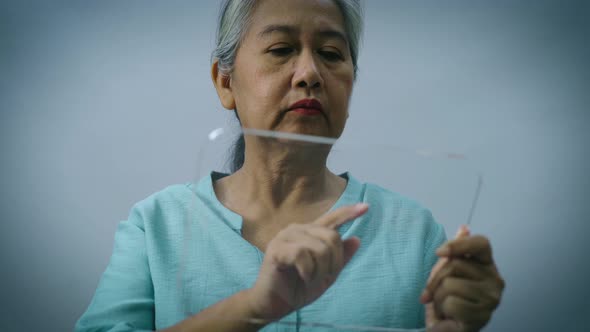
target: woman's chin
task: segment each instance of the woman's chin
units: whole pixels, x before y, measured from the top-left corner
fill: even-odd
[[[274,131],[281,132],[296,134],[315,136],[323,137],[328,138],[337,138],[337,135],[330,129],[325,120],[322,119],[318,121],[318,119],[302,119],[299,121],[295,121],[285,124],[274,129]]]

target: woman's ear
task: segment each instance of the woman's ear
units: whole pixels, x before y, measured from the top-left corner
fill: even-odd
[[[235,101],[231,87],[231,78],[230,76],[219,71],[218,60],[215,60],[213,64],[212,63],[211,76],[212,80],[217,92],[217,93],[224,108],[229,110],[233,110],[236,108]]]

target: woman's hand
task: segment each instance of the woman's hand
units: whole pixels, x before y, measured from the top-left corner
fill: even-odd
[[[353,237],[343,241],[337,231],[339,226],[366,213],[368,207],[365,203],[343,207],[326,214],[310,224],[293,224],[281,231],[272,239],[268,245],[258,278],[253,288],[249,290],[250,299],[258,319],[271,321],[276,320],[312,302],[321,296],[334,282],[341,271],[358,249],[360,245],[360,239]]]
[[[422,303],[426,304],[426,324],[432,331],[467,332],[478,331],[487,324],[493,312],[500,302],[505,283],[499,274],[493,261],[491,247],[488,239],[482,236],[471,236],[466,228],[462,227],[454,240],[448,242],[437,250],[437,255],[441,257],[432,270],[429,280],[421,298]]]

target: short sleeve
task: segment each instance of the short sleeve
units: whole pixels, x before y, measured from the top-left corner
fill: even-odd
[[[134,207],[130,214],[129,219],[120,223],[116,231],[114,249],[109,264],[102,276],[94,296],[87,310],[78,321],[75,327],[75,332],[94,332],[151,331],[155,330],[154,315],[154,294],[146,250],[145,230],[142,216],[138,208]]]
[[[443,226],[435,221],[431,213],[428,209],[424,209],[421,215],[426,225],[425,229],[423,258],[424,266],[423,264],[422,287],[425,287],[432,269],[438,260],[438,256],[436,255],[436,251],[442,244],[446,242],[446,234]],[[421,317],[420,326],[425,326],[425,309],[423,305],[420,305],[420,311],[418,316]]]

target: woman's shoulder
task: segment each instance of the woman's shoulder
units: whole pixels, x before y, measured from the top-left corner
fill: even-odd
[[[131,210],[130,217],[140,217],[143,224],[161,227],[172,227],[181,226],[185,219],[195,217],[195,213],[204,211],[215,207],[215,199],[212,187],[212,180],[210,176],[206,176],[196,181],[170,185],[153,193],[134,204]]]
[[[173,184],[156,191],[148,196],[138,201],[133,208],[142,210],[161,209],[176,208],[190,202],[194,194],[193,188],[195,184],[189,183],[182,184]]]
[[[169,185],[161,189],[138,201],[132,206],[127,220],[143,229],[146,233],[165,229],[181,227],[183,221],[194,209],[196,198],[192,182],[191,183],[177,184]]]

